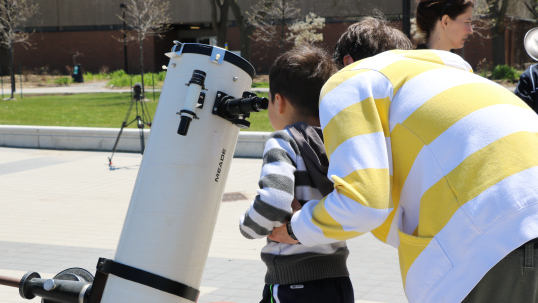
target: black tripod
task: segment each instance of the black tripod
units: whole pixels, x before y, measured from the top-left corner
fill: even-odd
[[[141,101],[142,95],[142,88],[140,83],[136,83],[133,88],[133,96],[128,110],[113,148],[111,157],[108,158],[110,167],[112,164],[112,160],[122,133],[123,129],[131,124],[137,120],[137,126],[139,129],[140,134],[141,152],[142,155],[145,149],[144,128],[146,124],[150,128],[152,124],[147,106],[145,102]],[[133,104],[136,110],[136,116],[132,121],[128,122],[131,112],[133,108]],[[141,112],[139,115],[139,106]]]

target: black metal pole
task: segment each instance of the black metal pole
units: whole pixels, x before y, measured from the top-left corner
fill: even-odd
[[[402,26],[403,33],[410,39],[411,39],[410,26],[410,8],[411,10],[410,0],[402,0],[402,17],[403,21]]]
[[[131,74],[130,77],[130,81],[131,95],[131,99],[133,99],[133,78],[132,80],[133,76]]]
[[[21,62],[19,62],[20,76],[21,90],[20,88],[21,92],[21,100],[23,97],[23,90],[22,75],[22,67]]]
[[[128,59],[127,50],[126,33],[126,24],[124,20],[123,23],[123,29],[124,47],[124,64],[125,72],[128,73]],[[125,18],[125,10],[123,13],[123,18]]]
[[[153,101],[155,101],[155,86],[154,73],[152,73],[152,77],[153,89]]]
[[[4,97],[3,82],[3,67],[1,63],[1,56],[0,59],[0,79],[2,90],[2,100]]]
[[[112,159],[114,155],[121,136],[124,128],[129,126],[134,120],[130,122],[128,122],[129,117],[135,101],[133,98],[131,98],[130,105],[128,109],[127,113],[124,120],[123,120],[121,128],[116,140],[112,151],[112,155],[108,158],[109,162],[109,166],[112,166]]]
[[[124,4],[120,4],[120,8],[122,9],[123,29],[123,33],[124,53],[124,64],[125,72],[128,73],[129,73],[128,68],[128,58],[127,53],[126,34],[126,28],[125,15],[125,11],[127,8],[128,7]]]

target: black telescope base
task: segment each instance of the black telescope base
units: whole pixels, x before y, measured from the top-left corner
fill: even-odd
[[[104,258],[100,258],[97,266],[97,270],[93,288],[90,296],[91,300],[88,303],[99,303],[101,299],[106,281],[109,274],[159,290],[165,292],[184,298],[191,301],[196,302],[199,295],[199,290],[196,289],[179,282],[136,268]]]
[[[196,302],[199,295],[199,290],[186,285],[152,273],[104,258],[99,258],[97,266],[97,270],[95,278],[86,270],[79,268],[71,268],[61,272],[51,279],[42,279],[38,273],[34,272],[28,272],[21,279],[19,285],[19,292],[22,298],[30,300],[38,296],[43,298],[42,303],[100,303],[109,274],[165,292],[178,296],[191,301]],[[16,282],[10,281],[9,286],[16,287]]]

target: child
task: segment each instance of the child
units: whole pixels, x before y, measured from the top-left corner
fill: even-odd
[[[279,56],[270,68],[269,75],[270,88],[268,113],[271,124],[275,130],[266,143],[258,194],[248,210],[240,219],[240,231],[248,239],[262,238],[271,234],[273,229],[286,223],[291,214],[309,200],[322,198],[333,190],[333,183],[326,177],[328,164],[320,127],[318,105],[321,88],[328,78],[336,72],[336,66],[324,50],[310,45],[298,47]],[[345,241],[308,247],[299,244],[284,244],[267,239],[268,243],[262,250],[261,257],[267,266],[262,303],[278,302],[283,303],[314,303],[318,302],[337,303],[354,303],[354,294],[346,264],[346,260],[349,253]]]

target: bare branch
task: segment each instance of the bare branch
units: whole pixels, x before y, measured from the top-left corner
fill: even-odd
[[[530,13],[533,15],[534,19],[538,19],[538,1],[536,0],[526,0],[528,1],[523,1],[524,4]]]
[[[129,30],[126,34],[126,41],[142,41],[149,36],[156,36],[161,37],[161,34],[169,30],[170,29],[168,13],[169,7],[169,2],[157,0],[126,0],[126,5],[125,20],[122,16],[118,15],[119,19],[125,22]]]
[[[248,17],[248,21],[255,29],[255,30],[252,36],[255,41],[262,41],[268,44],[280,43],[282,50],[282,45],[286,38],[284,32],[284,27],[286,23],[295,21],[299,16],[300,9],[295,7],[295,0],[261,0],[251,8],[252,12],[247,12]],[[279,32],[278,25],[281,25]]]
[[[34,4],[31,0],[0,0],[0,45],[8,49],[9,55],[9,66],[11,81],[11,98],[14,98],[15,86],[14,66],[13,57],[13,45],[16,43],[20,43],[26,48],[30,43],[28,40],[31,34],[23,30],[24,25],[30,17],[31,17],[37,12],[38,4]]]
[[[125,13],[125,17],[118,15],[119,19],[123,21],[128,26],[128,31],[124,32],[125,36],[125,39],[118,39],[121,41],[138,41],[140,52],[140,66],[142,91],[145,92],[144,83],[144,70],[143,41],[149,36],[153,36],[162,37],[162,34],[170,29],[168,13],[169,9],[169,2],[161,0],[125,0],[126,4]]]
[[[20,43],[24,45],[30,45],[29,41],[30,33],[23,31],[22,28],[29,18],[36,14],[38,8],[38,4],[34,4],[31,0],[0,0],[0,44],[9,49],[16,43]]]

